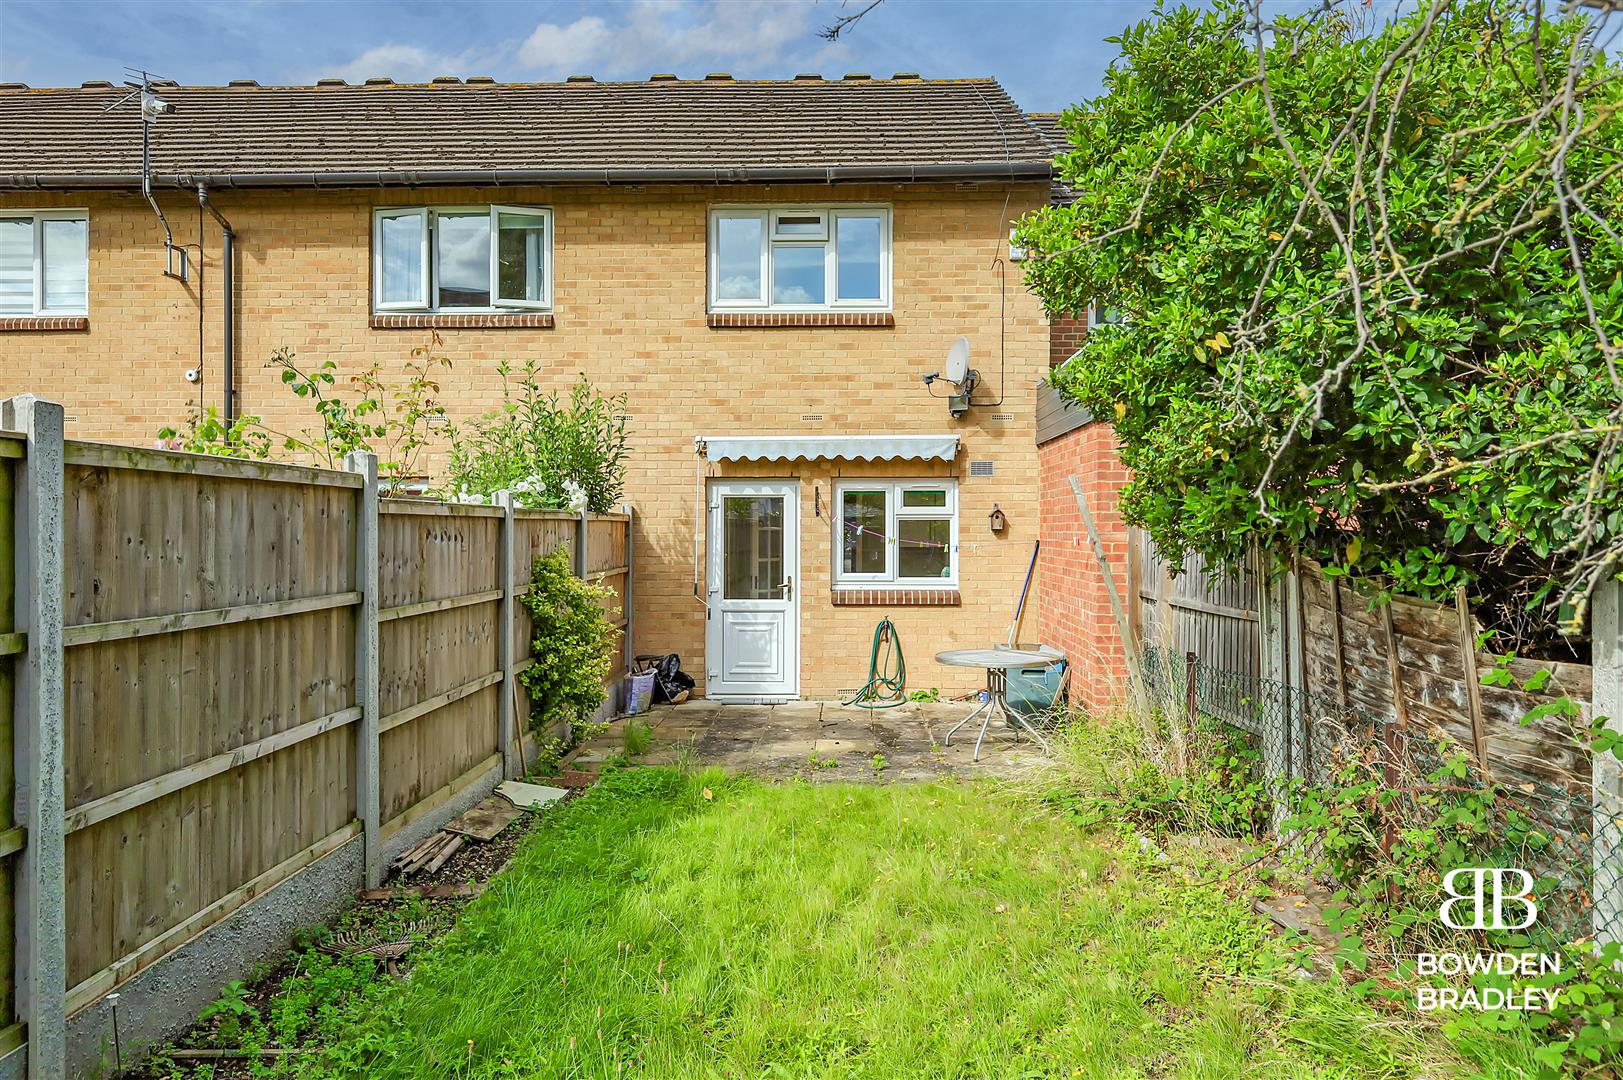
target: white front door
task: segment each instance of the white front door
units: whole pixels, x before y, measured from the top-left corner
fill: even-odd
[[[798,483],[794,481],[728,481],[712,481],[709,492],[709,551],[706,648],[707,696],[725,701],[781,701],[798,697]]]

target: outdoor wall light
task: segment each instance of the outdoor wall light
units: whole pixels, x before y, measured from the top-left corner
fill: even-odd
[[[995,504],[989,516],[990,528],[994,535],[1003,532],[1007,524],[1006,517],[997,504]]]

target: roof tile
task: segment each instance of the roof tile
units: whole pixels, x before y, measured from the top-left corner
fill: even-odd
[[[155,123],[152,151],[156,179],[166,183],[201,177],[215,183],[385,183],[502,181],[601,172],[611,180],[631,171],[669,170],[673,180],[712,170],[718,179],[819,179],[841,168],[875,180],[954,174],[995,179],[1005,165],[1011,176],[1041,179],[1053,150],[995,80],[670,80],[657,76],[649,83],[594,83],[590,95],[566,84],[466,84],[454,80],[401,86],[370,78],[366,84],[286,87],[168,87],[159,92],[177,111]],[[126,89],[86,87],[0,92],[0,186],[124,186],[139,182],[142,125],[133,103],[110,109]],[[469,180],[434,179],[464,172]]]

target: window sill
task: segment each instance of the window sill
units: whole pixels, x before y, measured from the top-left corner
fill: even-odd
[[[0,316],[0,332],[11,331],[84,331],[89,329],[89,318],[85,316]]]
[[[536,329],[553,329],[555,325],[553,313],[498,313],[460,314],[432,313],[379,313],[371,315],[370,324],[371,329],[502,329],[513,328]]]
[[[833,606],[960,606],[962,602],[959,589],[891,588],[834,588],[831,593]]]
[[[710,312],[707,318],[708,326],[713,329],[779,328],[808,327],[891,328],[895,325],[894,315],[889,312],[859,311],[829,311],[825,312]]]

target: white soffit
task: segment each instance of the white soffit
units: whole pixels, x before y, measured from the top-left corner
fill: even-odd
[[[957,435],[889,435],[884,436],[698,436],[695,441],[697,452],[711,461],[762,460],[930,460],[955,461],[960,442]]]

